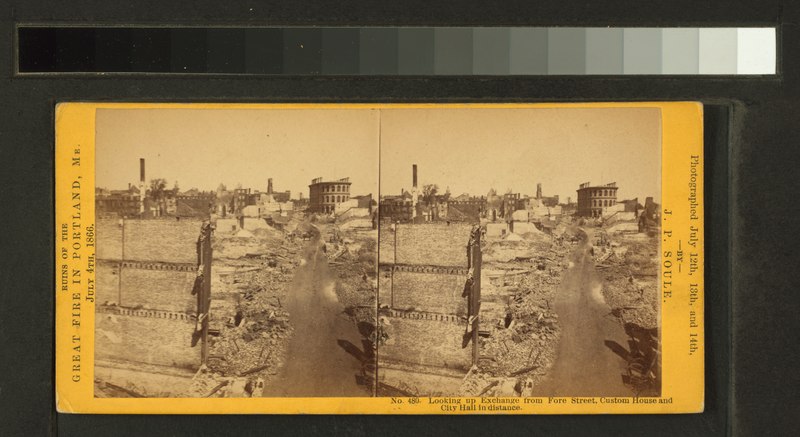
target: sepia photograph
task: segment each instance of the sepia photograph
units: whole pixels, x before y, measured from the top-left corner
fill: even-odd
[[[660,392],[660,303],[658,290],[661,175],[661,115],[658,108],[460,108],[456,109],[386,109],[381,111],[381,149],[379,323],[381,335],[378,352],[379,386],[384,395],[427,396],[658,396]]]
[[[96,152],[97,286],[94,381],[96,397],[275,397],[370,396],[374,395],[374,336],[377,278],[378,111],[372,110],[272,110],[108,109],[97,112]]]
[[[95,200],[97,251],[94,357],[94,396],[100,398],[387,397],[657,397],[661,395],[661,304],[658,278],[660,270],[662,118],[659,107],[553,107],[547,108],[417,107],[192,109],[186,108],[99,108],[96,115]]]

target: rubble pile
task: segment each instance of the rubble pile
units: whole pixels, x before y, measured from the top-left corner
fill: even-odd
[[[264,383],[264,379],[260,377],[251,377],[225,376],[220,373],[211,371],[207,366],[201,366],[193,379],[190,387],[187,391],[187,395],[192,397],[223,398],[259,397],[263,395]]]
[[[468,397],[494,397],[531,396],[534,385],[534,381],[531,377],[497,378],[485,373],[477,373],[468,375],[461,387],[461,395]]]
[[[210,328],[208,362],[195,377],[190,390],[192,396],[250,396],[276,376],[283,365],[292,331],[288,313],[283,306],[299,258],[298,253],[302,240],[290,238],[278,230],[265,228],[252,231],[250,236],[214,236],[214,267],[212,271],[212,316]]]
[[[659,319],[659,292],[658,285],[659,263],[659,242],[657,237],[640,234],[623,234],[610,237],[603,233],[599,233],[595,248],[597,270],[604,279],[603,295],[611,310],[611,314],[617,318],[629,337],[627,356],[627,374],[623,375],[623,381],[639,396],[654,396],[659,394],[661,385]]]
[[[211,342],[209,362],[209,368],[227,375],[240,375],[248,373],[261,366],[266,366],[260,374],[267,373],[274,376],[283,363],[286,344],[292,333],[292,328],[289,323],[288,313],[277,309],[266,312],[262,312],[243,317],[240,326],[229,324],[222,328],[216,338],[212,337]]]
[[[95,378],[94,383],[94,396],[100,398],[125,398],[166,397],[173,397],[174,393],[170,390],[152,391],[131,381],[127,381],[121,385],[116,384]]]
[[[376,307],[375,301],[376,297],[375,291],[376,287],[376,276],[374,263],[367,263],[351,260],[353,256],[348,254],[343,262],[331,265],[336,275],[337,281],[335,290],[339,301],[345,308],[358,307],[366,306],[372,308],[373,312]]]
[[[378,232],[371,228],[371,220],[364,221],[364,225],[348,226],[360,219],[352,219],[338,224],[334,223],[318,225],[325,245],[325,252],[329,266],[335,279],[335,293],[346,314],[358,329],[368,353],[372,353],[368,346],[374,347],[375,339],[377,286],[377,262]],[[371,362],[364,362],[364,373],[368,377],[374,373]]]
[[[614,316],[619,318],[622,324],[632,323],[645,328],[658,328],[659,298],[657,280],[659,268],[658,240],[654,237],[639,238],[627,236],[620,236],[612,239],[604,234],[599,237],[603,244],[594,247],[595,255],[595,263],[597,270],[604,279],[603,295]]]
[[[336,278],[335,291],[339,302],[345,307],[345,311],[352,317],[354,313],[365,312],[360,309],[366,310],[373,323],[376,304],[377,274],[376,264],[377,258],[377,231],[367,228],[357,228],[332,224],[320,226],[322,236],[325,243],[325,253],[328,260],[328,264]],[[357,321],[366,321],[361,317]]]
[[[556,292],[564,272],[569,266],[567,257],[573,248],[569,238],[555,237],[542,233],[528,233],[522,235],[510,234],[499,240],[488,240],[483,250],[483,268],[486,273],[482,281],[485,301],[498,302],[502,305],[485,305],[482,309],[482,317],[479,368],[470,373],[462,386],[462,392],[467,396],[519,395],[540,382],[555,360],[561,331],[557,314],[552,310]]]
[[[467,397],[490,396],[496,396],[496,388],[502,378],[496,378],[485,372],[480,372],[473,369],[464,380],[460,388],[460,394]]]

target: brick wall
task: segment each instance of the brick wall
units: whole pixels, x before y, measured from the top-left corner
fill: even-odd
[[[120,219],[96,219],[96,255],[98,259],[121,259],[122,253],[121,249],[122,229],[120,225]],[[131,221],[126,219],[126,223]]]
[[[464,203],[450,202],[448,205],[448,214],[447,219],[454,220],[464,221],[477,224],[480,220],[481,203]]]
[[[423,320],[386,316],[389,323],[383,327],[388,337],[386,343],[379,346],[379,366],[381,361],[388,361],[422,365],[434,367],[430,370],[435,372],[435,368],[444,368],[467,372],[471,364],[471,347],[462,348],[462,340],[466,325],[454,322]]]
[[[129,260],[176,262],[196,262],[196,243],[200,232],[202,221],[182,219],[178,221],[173,218],[169,219],[137,220],[129,219],[124,220],[124,259]],[[123,253],[122,237],[123,233],[119,219],[98,219],[97,224],[97,259],[122,259]]]
[[[197,297],[190,295],[196,274],[184,272],[156,271],[137,269],[124,269],[122,277],[122,306],[131,307],[141,306],[147,308],[183,312],[194,312],[196,308]]]
[[[140,306],[144,308],[179,312],[194,313],[196,309],[196,296],[191,295],[195,274],[190,272],[150,270],[131,268],[123,268],[122,275],[121,302],[120,297],[119,281],[120,275],[118,265],[107,263],[100,263],[97,267],[97,302],[101,304],[108,302],[113,302],[121,306],[132,308]]]
[[[196,273],[196,244],[202,222],[198,220],[124,220],[124,259],[129,266],[121,268],[123,230],[118,219],[102,219],[97,221],[97,247],[96,290],[98,306],[96,322],[96,358],[196,369],[200,362],[200,346],[191,349],[190,344],[195,324],[187,314],[195,314],[197,306],[197,297],[191,295]],[[123,315],[109,313],[118,309],[103,307],[104,303],[115,303],[119,308],[159,310],[155,313],[139,311],[139,315]]]
[[[126,316],[99,311],[96,318],[95,337],[95,359],[108,360],[119,360],[193,369],[197,369],[200,363],[200,345],[191,348],[191,338],[195,325],[194,321],[152,317]]]
[[[421,224],[399,224],[396,231],[397,257],[395,262],[395,234],[389,225],[382,225],[380,235],[380,263],[400,263],[404,267],[394,272],[393,289],[394,298],[392,308],[410,312],[385,315],[390,324],[383,326],[388,336],[386,343],[379,348],[379,360],[429,367],[431,372],[444,369],[467,372],[471,364],[471,347],[463,348],[462,343],[466,325],[458,317],[466,314],[466,299],[461,297],[467,273],[451,274],[428,268],[419,269],[414,266],[450,266],[464,269],[467,265],[467,246],[472,225],[463,223],[426,223]],[[388,305],[391,298],[392,277],[388,269],[381,269],[379,280],[381,305]]]
[[[466,298],[461,297],[464,287],[466,276],[396,271],[394,275],[394,295],[393,308],[447,314],[466,315]],[[380,305],[389,305],[391,298],[391,279],[389,271],[381,271],[380,278]]]
[[[448,227],[446,223],[401,224],[397,225],[397,263],[465,267],[467,263],[466,246],[469,240],[472,225],[461,223],[451,223]],[[394,246],[395,236],[390,225],[385,224],[380,227],[380,262],[393,263],[395,250]]]
[[[107,303],[118,303],[120,290],[119,287],[119,269],[117,263],[109,263],[99,262],[96,266],[95,273],[96,271],[96,301],[99,306]]]

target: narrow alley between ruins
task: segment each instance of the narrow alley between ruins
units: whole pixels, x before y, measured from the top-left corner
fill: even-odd
[[[570,266],[566,271],[557,292],[554,305],[561,327],[561,336],[555,361],[546,379],[532,391],[534,396],[630,396],[630,391],[623,383],[621,377],[625,370],[624,361],[605,345],[610,341],[626,345],[627,338],[623,329],[612,316],[611,310],[606,303],[601,292],[602,285],[596,273],[589,242],[593,233],[591,229],[580,229],[581,242],[570,255]]]
[[[294,334],[289,344],[285,366],[272,385],[265,388],[264,396],[294,397],[351,396],[369,396],[369,392],[355,382],[362,366],[356,351],[361,341],[357,328],[348,318],[334,291],[336,280],[328,266],[326,256],[322,249],[320,231],[314,226],[313,237],[303,250],[301,262],[290,285],[286,305],[290,321],[294,327]]]

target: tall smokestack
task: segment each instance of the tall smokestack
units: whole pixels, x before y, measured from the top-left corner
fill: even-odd
[[[417,185],[418,187],[417,170],[417,165],[413,163],[412,167],[413,173],[413,179],[412,181],[413,185],[411,190],[412,202],[412,219],[416,219],[417,215],[418,194],[418,190]]]
[[[273,194],[273,180],[272,178],[268,178],[268,181],[267,194]]]
[[[143,215],[145,211],[145,159],[140,157],[140,184],[139,189],[140,191],[139,195],[140,199],[140,215]]]
[[[542,187],[541,183],[537,183],[536,198],[538,199],[542,198]]]

